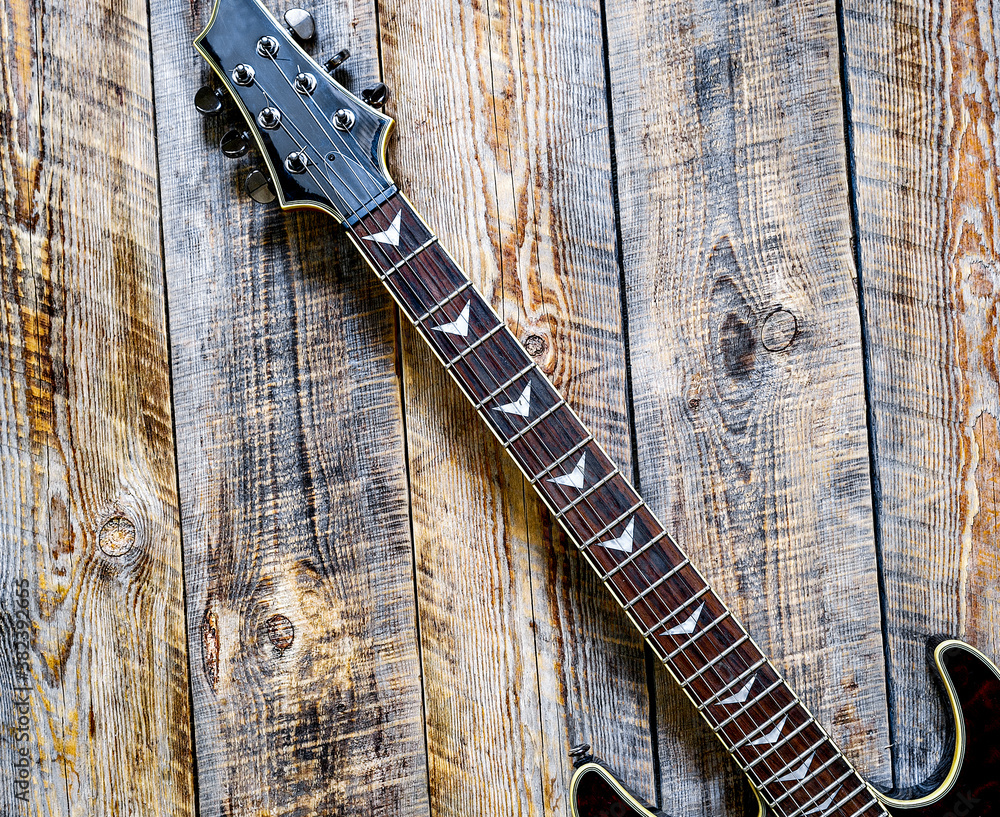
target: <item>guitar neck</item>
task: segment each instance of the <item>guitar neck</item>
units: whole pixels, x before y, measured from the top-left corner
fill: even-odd
[[[348,223],[349,235],[395,300],[508,453],[658,657],[776,814],[866,816],[886,813],[854,769],[646,505],[582,422],[402,196],[396,195]]]

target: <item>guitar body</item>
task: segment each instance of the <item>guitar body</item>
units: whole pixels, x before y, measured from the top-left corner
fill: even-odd
[[[1000,671],[981,653],[960,641],[946,640],[936,646],[933,655],[947,701],[954,715],[954,730],[951,750],[934,782],[923,786],[907,800],[879,795],[889,812],[896,817],[1000,817]],[[578,767],[571,784],[571,817],[660,817],[665,814],[640,800],[614,774],[597,762],[588,762]],[[747,812],[762,817],[772,814],[759,800]],[[834,813],[818,817],[839,817],[839,811]]]

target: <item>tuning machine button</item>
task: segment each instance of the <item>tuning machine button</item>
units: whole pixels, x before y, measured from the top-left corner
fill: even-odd
[[[247,177],[244,184],[245,191],[252,199],[260,203],[269,203],[275,200],[276,194],[270,181],[264,173],[258,170],[254,170]]]
[[[374,86],[362,91],[362,98],[370,107],[377,108],[381,108],[385,103],[388,96],[388,87],[383,83],[378,83]]]
[[[300,72],[295,77],[293,83],[294,88],[299,94],[306,95],[312,94],[316,87],[317,81],[315,75],[309,72]]]
[[[355,113],[351,110],[346,108],[341,108],[336,111],[332,118],[333,123],[336,129],[343,131],[349,131],[356,121]]]
[[[255,72],[252,66],[244,63],[239,63],[233,70],[231,75],[233,79],[238,85],[245,86],[249,86],[254,82]]]
[[[237,158],[246,154],[250,146],[250,136],[248,132],[237,129],[231,129],[222,138],[220,142],[220,148],[223,154],[230,158]]]
[[[291,8],[284,13],[284,22],[289,31],[302,41],[311,41],[315,35],[315,22],[312,14],[300,8]]]
[[[199,88],[194,97],[194,104],[197,111],[201,114],[207,116],[216,116],[222,113],[224,105],[223,104],[226,92],[220,88],[214,88],[208,85],[204,85]]]
[[[279,41],[274,37],[267,35],[259,38],[256,48],[257,52],[263,57],[272,58],[279,52]]]
[[[332,74],[336,70],[350,58],[350,51],[346,48],[344,48],[324,63],[324,67],[327,72]]]
[[[281,112],[276,108],[271,105],[262,109],[257,116],[257,121],[260,127],[269,130],[275,130],[281,125]]]
[[[303,151],[295,151],[288,154],[284,161],[285,168],[289,173],[296,174],[303,174],[307,169],[309,162],[308,156]]]

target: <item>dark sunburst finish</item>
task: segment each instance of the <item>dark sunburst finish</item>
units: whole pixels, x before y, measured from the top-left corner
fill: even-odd
[[[938,775],[907,797],[896,798],[881,794],[877,795],[893,817],[1000,817],[1000,670],[983,654],[958,640],[946,640],[937,645],[933,652],[933,660],[940,674],[946,700],[954,715],[953,745]],[[592,761],[578,767],[571,785],[572,817],[658,817],[665,814],[640,800],[613,773],[598,762]],[[769,817],[773,813],[758,801],[750,811],[761,817]],[[821,813],[816,817],[842,817],[840,809]]]

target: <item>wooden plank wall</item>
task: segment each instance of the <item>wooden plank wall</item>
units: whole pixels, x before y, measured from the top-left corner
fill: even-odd
[[[0,718],[3,724],[0,811],[5,815],[112,815],[132,813],[138,803],[146,815],[190,815],[194,809],[179,517],[172,427],[149,34],[145,2],[42,4],[20,0],[0,6],[3,106],[0,121],[0,280],[3,294],[0,423],[0,606]]]
[[[944,715],[922,656],[928,633],[961,637],[995,658],[1000,654],[1000,541],[997,528],[1000,461],[997,324],[997,297],[1000,292],[1000,252],[997,148],[1000,142],[997,8],[970,2],[897,2],[870,4],[846,0],[845,5],[845,77],[849,82],[859,245],[869,354],[874,450],[881,496],[879,515],[886,593],[891,717],[897,785],[904,788],[922,780],[942,756]]]
[[[393,107],[401,134],[392,157],[402,186],[496,308],[609,450],[627,467],[630,448],[603,64],[600,6],[592,1],[469,3],[465,0],[417,4],[400,0],[380,5],[385,80],[398,91]],[[646,798],[655,795],[645,666],[639,638],[533,497],[532,490],[415,335],[406,328],[402,348],[427,722],[431,809],[434,814],[566,814],[571,768],[566,759],[571,745],[587,740],[599,745],[606,759],[630,771]]]
[[[400,383],[397,372],[395,310],[325,216],[258,206],[240,192],[242,180],[255,164],[253,155],[233,164],[215,148],[231,121],[201,119],[191,107],[192,94],[210,73],[189,42],[210,18],[211,4],[157,4],[152,21],[161,155],[171,174],[164,184],[165,255],[169,297],[181,498],[200,810],[204,815],[314,814],[394,815],[426,812],[428,792]],[[352,66],[356,82],[377,78],[375,10],[343,2],[314,8],[325,42],[347,46],[358,55]]]
[[[209,72],[189,43],[211,14],[209,0],[138,5],[5,3],[0,14],[4,92],[2,134],[0,498],[2,511],[0,679],[12,689],[18,669],[18,580],[27,579],[31,641],[30,805],[0,799],[7,814],[400,815],[568,815],[569,745],[587,739],[644,796],[678,816],[743,814],[744,787],[725,756],[570,547],[328,218],[253,204],[239,189],[255,158],[227,160],[214,148],[230,121],[197,117],[190,98]],[[994,12],[982,3],[676,0],[327,0],[307,3],[321,32],[313,53],[354,52],[339,76],[353,91],[384,78],[399,130],[389,158],[397,181],[469,273],[863,770],[884,787],[914,783],[938,760],[942,715],[922,661],[927,634],[958,633],[997,658],[1000,647],[998,546],[994,535],[998,405],[995,220],[998,87]],[[0,715],[6,729],[18,715],[4,687]]]
[[[608,8],[609,53],[616,128],[621,217],[641,490],[691,553],[852,759],[876,781],[889,779],[881,627],[871,508],[860,329],[850,247],[850,218],[839,85],[836,8],[832,2],[780,4],[652,1]],[[675,810],[688,814],[736,813],[737,780],[708,732],[693,720],[689,704],[663,681],[657,708],[662,744],[690,743],[683,752],[694,761],[663,766],[663,790],[684,804]],[[705,791],[705,779],[719,782]]]

